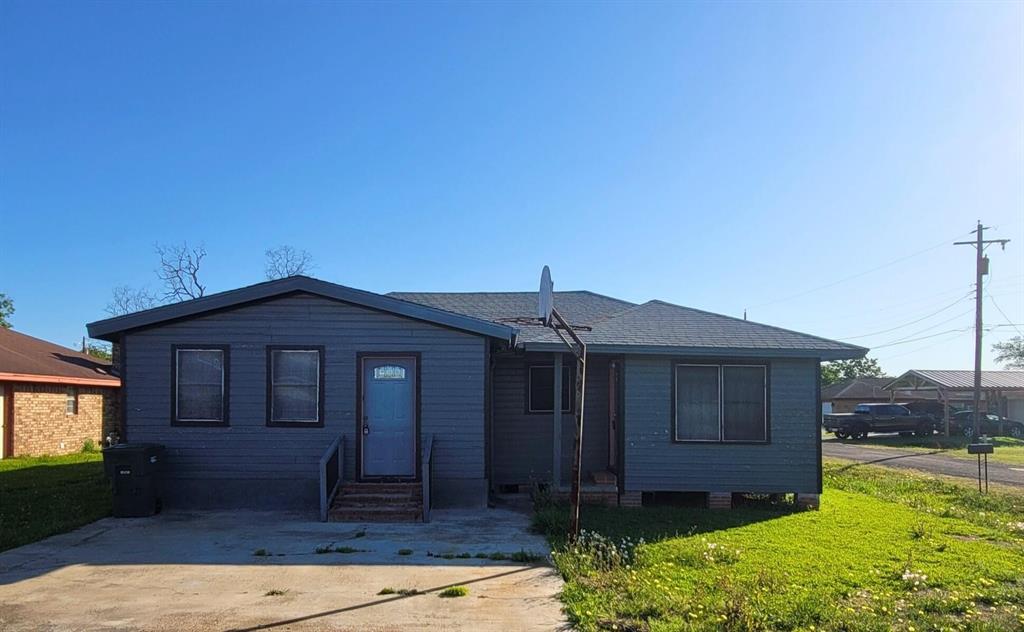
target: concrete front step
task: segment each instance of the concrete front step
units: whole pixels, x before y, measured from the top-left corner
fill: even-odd
[[[336,506],[328,513],[329,521],[336,522],[419,522],[422,518],[421,507],[354,507]]]
[[[360,501],[371,500],[379,500],[383,502],[391,502],[414,501],[419,502],[423,494],[405,493],[375,493],[359,491],[359,492],[342,492],[335,497],[339,499],[348,499]]]
[[[346,483],[341,486],[339,492],[349,494],[413,494],[422,495],[422,485],[419,483]]]

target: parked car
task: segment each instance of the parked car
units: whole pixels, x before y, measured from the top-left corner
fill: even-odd
[[[914,414],[905,407],[897,404],[864,403],[857,405],[852,413],[829,414],[824,416],[824,426],[827,431],[832,432],[840,439],[864,439],[870,432],[881,433],[912,433],[922,437],[929,436],[935,432],[936,422],[930,414]]]
[[[983,415],[980,421],[980,434],[991,436],[1010,436],[1016,438],[1024,438],[1024,422],[1013,420],[993,414],[989,413]],[[974,415],[972,411],[961,411],[951,416],[950,423],[950,433],[958,433],[969,438],[973,437],[974,427]]]
[[[919,400],[907,402],[896,402],[906,408],[913,414],[929,414],[937,423],[943,421],[945,413],[943,403],[938,401],[930,400]],[[951,414],[955,413],[957,409],[951,407]]]

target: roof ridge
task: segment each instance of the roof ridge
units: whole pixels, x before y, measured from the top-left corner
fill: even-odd
[[[862,350],[868,353],[871,349],[841,341],[794,330],[740,318],[728,315],[676,304],[658,299],[653,299],[643,304],[640,307],[653,303],[660,304],[675,308],[682,309],[727,319],[738,322],[752,324],[771,329],[776,331],[803,336],[830,343],[840,344],[849,348]]]

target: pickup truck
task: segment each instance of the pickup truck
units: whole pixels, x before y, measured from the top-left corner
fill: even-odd
[[[897,404],[865,403],[856,405],[853,413],[825,414],[823,421],[825,429],[841,439],[864,439],[869,432],[888,433],[915,434],[920,437],[926,437],[935,433],[935,419],[930,414],[913,414],[905,407]]]

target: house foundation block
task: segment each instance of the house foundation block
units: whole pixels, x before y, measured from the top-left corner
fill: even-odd
[[[642,506],[642,492],[635,491],[633,492],[624,492],[619,495],[619,507],[638,508]]]
[[[709,509],[718,510],[732,509],[732,492],[709,492],[707,495],[707,505]]]
[[[796,494],[796,504],[799,509],[816,510],[820,508],[820,494]]]

